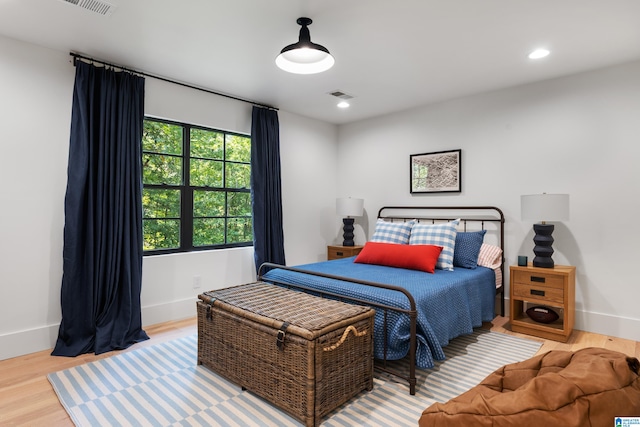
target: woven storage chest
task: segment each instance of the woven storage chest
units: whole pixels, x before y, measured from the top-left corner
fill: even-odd
[[[374,312],[371,308],[325,299],[261,282],[257,282],[200,294],[197,304],[198,318],[198,362],[240,386],[260,396],[309,426],[318,425],[324,416],[362,391],[373,389],[373,320]]]

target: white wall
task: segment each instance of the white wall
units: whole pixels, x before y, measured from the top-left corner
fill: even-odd
[[[2,155],[0,159],[0,202],[0,360],[19,355],[50,348],[54,345],[61,317],[60,302],[65,191],[73,83],[75,71],[68,54],[5,38],[0,36],[0,144]],[[298,263],[318,261],[332,238],[331,221],[326,214],[326,203],[333,203],[336,179],[337,127],[284,112],[280,112],[285,250],[288,260]],[[143,325],[193,316],[198,292],[251,281],[256,277],[252,248],[232,249],[148,257],[143,260],[142,317]],[[250,133],[251,105],[148,78],[146,82],[145,114],[240,132]],[[201,287],[194,290],[194,276],[199,276]]]
[[[640,341],[640,320],[638,306],[640,295],[637,276],[639,229],[633,224],[640,214],[640,167],[640,62],[624,65],[534,84],[473,96],[351,124],[340,126],[338,176],[348,192],[364,198],[369,217],[359,219],[368,235],[372,234],[377,210],[384,205],[496,205],[504,211],[506,218],[506,258],[508,264],[515,264],[517,255],[533,256],[532,224],[520,220],[520,195],[538,193],[569,193],[571,198],[571,220],[555,225],[554,261],[577,266],[576,301],[576,328]],[[442,195],[409,195],[409,154],[462,148],[462,193]]]
[[[57,335],[57,326],[60,321],[60,292],[62,267],[63,208],[64,204],[74,70],[67,55],[0,37],[0,176],[0,339],[0,359],[51,347]]]
[[[285,254],[287,265],[294,265],[327,260],[327,244],[332,244],[336,229],[335,203],[337,179],[337,126],[297,116],[282,111],[279,115],[281,127],[281,153]]]
[[[154,256],[146,256],[143,260],[142,307],[143,325],[153,324],[168,320],[193,316],[198,293],[255,280],[255,271],[252,247]],[[216,128],[229,131],[249,134],[251,130],[251,105],[238,101],[154,79],[148,77],[145,81],[145,114],[156,117]]]
[[[279,112],[280,129],[284,232],[285,236],[285,254],[289,265],[293,259],[299,263],[317,261],[317,247],[326,247],[327,238],[317,231],[321,228],[309,225],[328,221],[322,214],[326,198],[333,197],[337,135],[336,126],[304,118],[291,113]],[[148,325],[172,319],[194,316],[196,295],[203,291],[255,281],[254,253],[252,247],[231,249],[145,257],[143,263],[143,285],[141,298],[143,307],[143,324]],[[249,134],[251,130],[251,105],[157,80],[146,79],[145,113],[152,116]],[[197,276],[200,282],[200,288],[194,289]],[[329,177],[325,177],[326,170],[334,168]],[[308,194],[315,194],[317,198],[309,199]]]
[[[479,95],[338,127],[280,111],[285,253],[289,265],[325,260],[327,244],[341,241],[341,221],[335,214],[335,197],[364,197],[367,216],[356,221],[356,243],[362,243],[371,233],[378,207],[391,204],[493,204],[503,209],[507,218],[507,262],[513,264],[518,254],[532,255],[532,225],[520,220],[519,195],[544,192],[571,193],[571,221],[556,225],[555,261],[577,266],[577,328],[640,341],[640,322],[636,305],[640,295],[634,268],[640,231],[631,225],[640,212],[638,193],[640,149],[640,62],[550,81]],[[61,315],[59,299],[62,270],[63,214],[74,69],[67,54],[0,37],[0,148],[0,204],[0,359],[53,347]],[[200,291],[253,280],[253,253],[250,247],[190,254],[145,257],[143,265],[143,321],[145,325],[193,315],[196,296]],[[250,107],[246,104],[147,78],[146,107],[147,114],[243,132],[249,131]],[[409,195],[408,158],[410,154],[458,148],[463,149],[463,192],[459,195]],[[193,289],[194,276],[200,276],[201,289]]]

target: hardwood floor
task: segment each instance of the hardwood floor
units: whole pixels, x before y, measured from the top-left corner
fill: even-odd
[[[640,359],[640,342],[614,337],[597,334],[578,330],[574,330],[567,343],[563,343],[546,339],[534,337],[529,335],[511,332],[508,318],[497,316],[488,327],[493,331],[522,337],[543,342],[543,344],[537,354],[545,353],[551,350],[559,350],[574,351],[582,348],[591,347],[600,347],[621,352]]]
[[[47,378],[47,374],[124,352],[187,335],[197,333],[196,317],[189,319],[164,323],[145,328],[151,339],[142,343],[137,344],[126,350],[107,353],[97,356],[88,354],[72,358],[51,356],[49,350],[0,361],[0,426],[73,426],[73,423],[60,403]],[[567,343],[551,341],[511,332],[509,328],[508,318],[498,316],[491,322],[482,326],[490,330],[541,341],[543,344],[538,354],[553,350],[567,350],[572,351],[586,347],[602,347],[622,352],[630,356],[640,357],[640,342],[575,330]]]
[[[51,356],[49,350],[0,361],[0,426],[45,426],[49,427],[64,426],[75,426],[60,403],[47,378],[48,374],[96,360],[184,336],[197,333],[196,317],[185,320],[169,322],[146,327],[145,330],[151,339],[134,345],[127,350],[110,352],[99,355],[87,354],[72,358]]]

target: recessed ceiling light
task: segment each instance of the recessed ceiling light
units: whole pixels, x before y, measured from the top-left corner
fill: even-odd
[[[533,59],[538,59],[543,58],[549,55],[550,51],[546,49],[541,48],[533,51],[528,55],[528,58]]]
[[[350,105],[348,101],[354,98],[353,96],[346,93],[340,90],[336,90],[334,91],[328,93],[328,94],[340,99],[340,101],[337,105],[338,108],[344,109],[349,107]]]

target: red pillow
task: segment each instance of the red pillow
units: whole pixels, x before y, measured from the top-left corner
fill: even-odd
[[[442,250],[442,246],[428,245],[410,245],[386,243],[374,242],[367,242],[362,250],[356,258],[354,262],[380,265],[417,270],[433,273],[436,265],[437,260]]]

